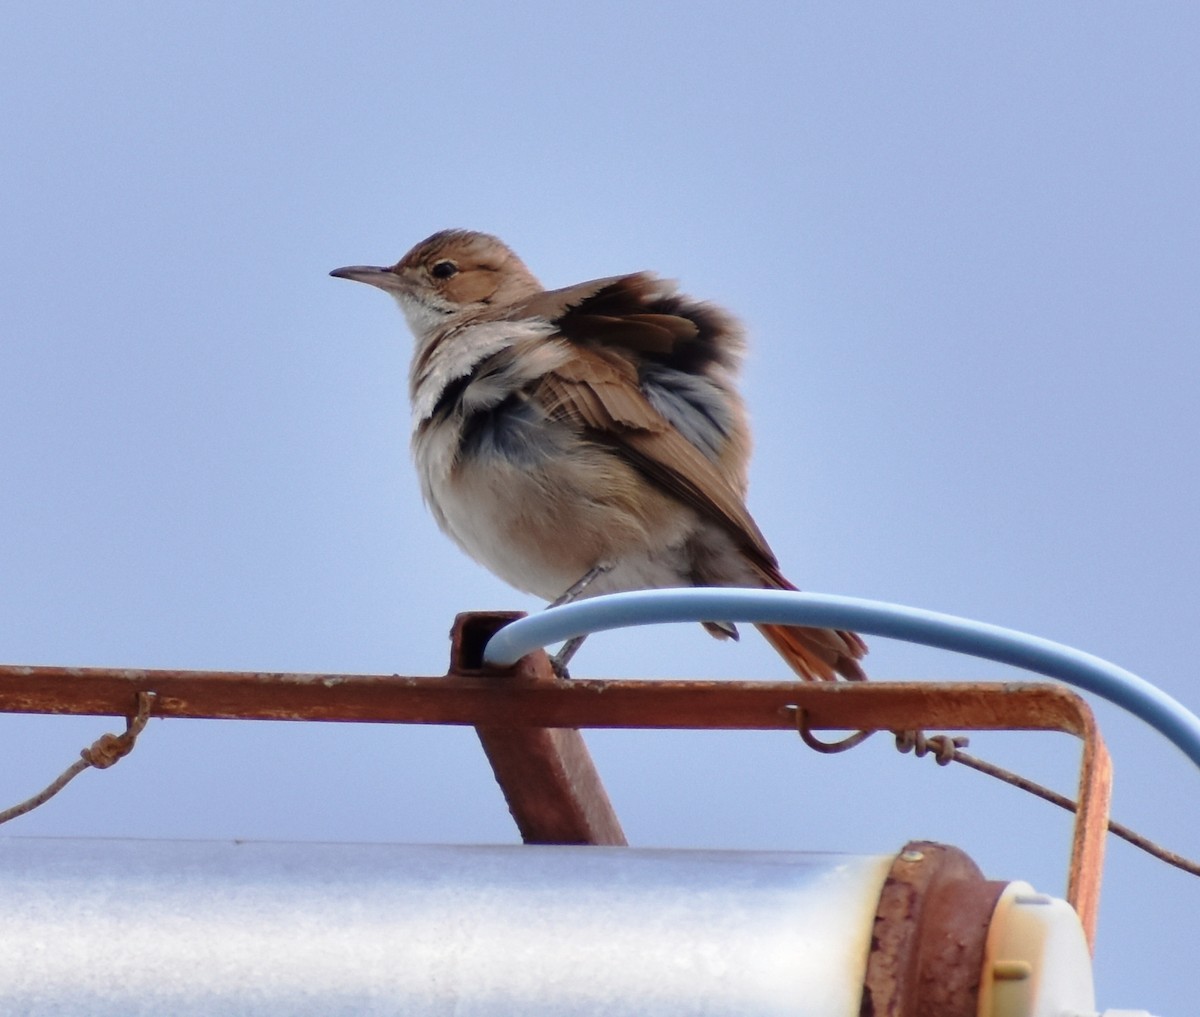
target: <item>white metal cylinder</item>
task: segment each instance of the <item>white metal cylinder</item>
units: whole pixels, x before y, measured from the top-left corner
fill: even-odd
[[[33,1015],[334,1015],[578,1015],[623,1014],[857,1017],[875,912],[892,857],[555,847],[438,847],[196,842],[57,841],[0,839],[0,1012]]]

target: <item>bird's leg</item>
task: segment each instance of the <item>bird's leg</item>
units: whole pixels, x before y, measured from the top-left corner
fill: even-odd
[[[613,566],[608,563],[600,563],[589,569],[585,574],[549,605],[547,609],[561,606],[570,603],[579,597],[593,581],[609,571]],[[556,654],[549,659],[555,674],[561,678],[568,678],[567,664],[582,645],[587,636],[581,635],[567,640]]]
[[[556,676],[565,679],[571,677],[566,666],[585,641],[586,635],[574,636],[565,642],[557,653],[550,657],[550,664]]]
[[[548,605],[546,609],[562,606],[576,600],[588,586],[598,578],[612,569],[613,564],[602,562],[592,567],[578,580],[574,583],[562,594]]]

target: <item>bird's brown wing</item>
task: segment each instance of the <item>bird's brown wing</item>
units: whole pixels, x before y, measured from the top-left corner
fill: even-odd
[[[550,413],[586,430],[592,439],[608,445],[655,485],[730,533],[766,588],[797,589],[782,575],[774,554],[746,508],[738,479],[727,474],[720,461],[683,436],[652,404],[641,387],[638,366],[650,362],[688,374],[707,377],[724,387],[741,360],[744,342],[740,325],[721,309],[677,295],[673,285],[647,272],[603,279],[536,295],[522,307],[522,313],[551,320],[561,336],[571,341],[576,355],[541,379],[536,396]],[[808,679],[865,678],[858,660],[867,649],[856,633],[794,626],[760,625],[760,631],[800,676]]]
[[[709,520],[715,521],[733,536],[767,588],[796,589],[781,573],[772,551],[745,507],[740,494],[711,459],[689,442],[652,407],[638,387],[635,367],[617,355],[580,348],[572,358],[542,377],[531,395],[553,419],[568,421],[623,457],[645,477]],[[837,673],[854,680],[866,677],[857,662],[867,648],[855,633],[805,627],[763,624],[757,627],[802,679],[832,680]]]
[[[553,419],[566,420],[586,431],[591,439],[611,448],[648,479],[706,518],[715,521],[732,535],[750,559],[764,570],[778,572],[775,557],[745,506],[741,496],[716,463],[688,441],[652,406],[638,385],[636,368],[625,358],[607,351],[578,347],[571,358],[542,377],[533,395]]]
[[[621,350],[693,374],[706,374],[717,368],[729,371],[737,368],[744,349],[743,331],[737,321],[720,308],[677,294],[674,282],[643,272],[599,279],[534,295],[504,314],[544,318],[554,323],[562,337],[584,346]]]

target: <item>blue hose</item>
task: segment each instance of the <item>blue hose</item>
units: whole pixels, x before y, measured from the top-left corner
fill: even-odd
[[[1200,768],[1200,719],[1159,688],[1112,663],[1072,647],[1010,629],[954,616],[880,601],[805,592],[717,588],[692,588],[639,591],[608,595],[553,608],[509,624],[495,634],[485,648],[484,659],[490,666],[508,666],[533,650],[577,636],[610,629],[673,622],[723,621],[786,624],[851,630],[951,650],[1015,666],[1069,683],[1118,705],[1158,730]]]

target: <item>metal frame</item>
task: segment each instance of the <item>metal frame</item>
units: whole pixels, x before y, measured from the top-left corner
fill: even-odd
[[[1094,938],[1111,791],[1111,763],[1089,707],[1079,696],[1059,686],[1036,683],[899,683],[821,684],[739,681],[565,680],[554,677],[544,652],[531,653],[506,670],[483,666],[483,649],[494,632],[520,614],[492,612],[459,615],[453,628],[450,667],[443,677],[0,666],[0,712],[124,716],[134,713],[139,692],[154,692],[154,717],[445,724],[475,726],[525,843],[626,844],[625,838],[578,728],[792,729],[802,708],[811,730],[1037,730],[1070,733],[1084,741],[1067,892],[1091,944]]]

